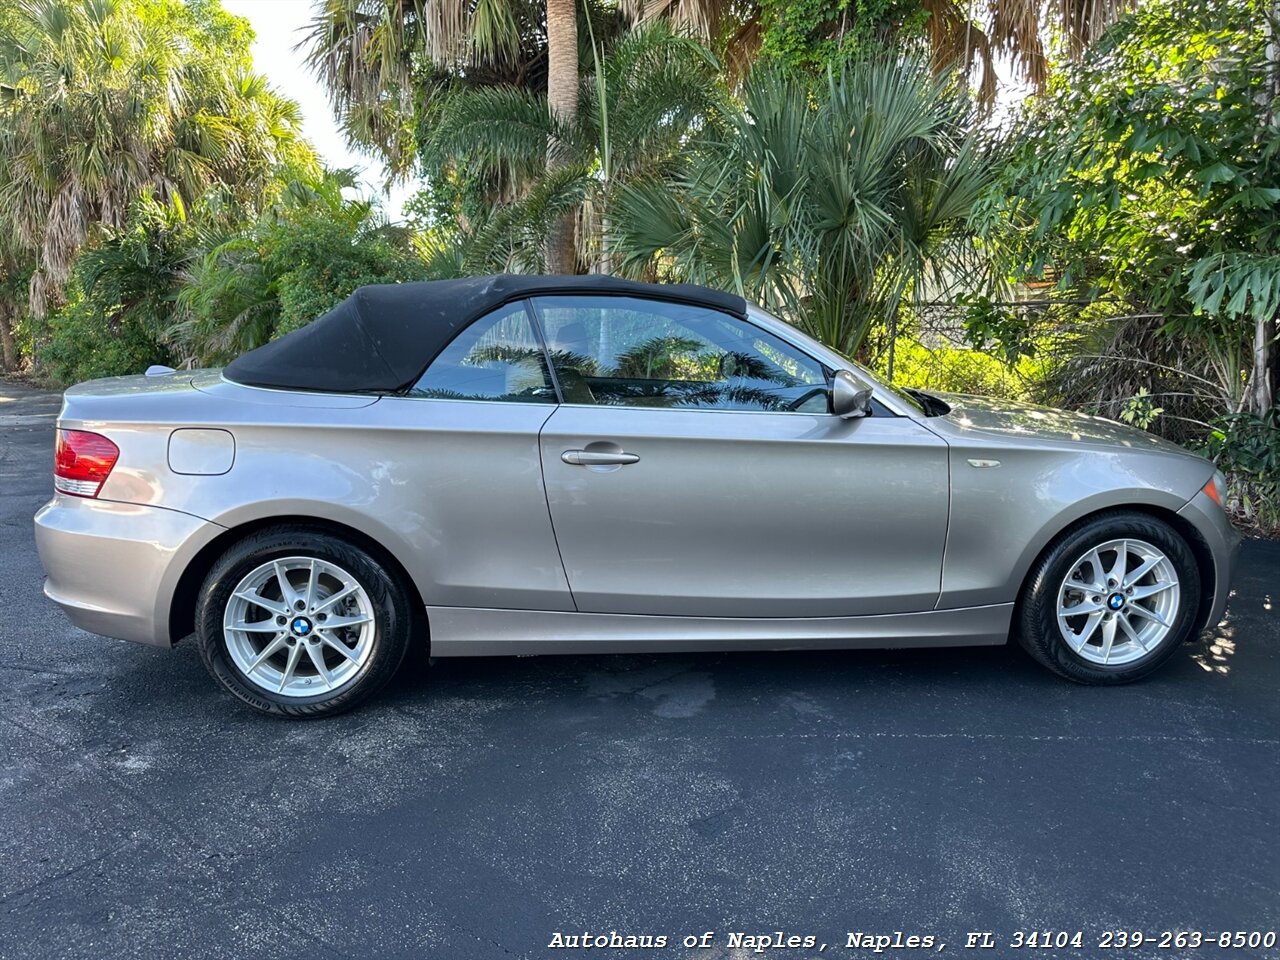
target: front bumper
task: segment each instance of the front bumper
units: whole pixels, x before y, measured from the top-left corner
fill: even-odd
[[[57,495],[34,516],[36,545],[47,576],[43,592],[63,609],[74,625],[92,633],[158,646],[170,647],[169,610],[179,578],[197,552],[225,528],[182,512],[156,507]]]
[[[1238,557],[1241,537],[1231,524],[1224,509],[1201,491],[1178,512],[1179,516],[1192,524],[1201,535],[1213,558],[1215,571],[1212,585],[1213,597],[1209,611],[1199,629],[1215,627],[1223,618],[1229,598],[1231,583]]]

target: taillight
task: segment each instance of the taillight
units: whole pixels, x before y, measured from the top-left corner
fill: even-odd
[[[99,434],[75,430],[58,430],[55,451],[54,485],[57,490],[69,494],[91,498],[96,497],[119,457],[119,449],[111,440]]]

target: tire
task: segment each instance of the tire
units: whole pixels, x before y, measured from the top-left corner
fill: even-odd
[[[1160,668],[1195,631],[1201,591],[1199,569],[1188,543],[1169,524],[1149,515],[1132,511],[1116,511],[1095,516],[1066,531],[1045,550],[1029,572],[1015,615],[1015,636],[1034,659],[1061,677],[1083,684],[1106,685],[1133,682]],[[1125,551],[1124,575],[1120,575],[1120,550]]]
[[[362,548],[324,531],[284,526],[264,529],[236,543],[216,562],[200,589],[195,612],[197,645],[206,668],[224,689],[255,710],[272,716],[302,719],[330,716],[352,708],[378,691],[395,674],[409,646],[413,613],[406,589],[387,566]]]

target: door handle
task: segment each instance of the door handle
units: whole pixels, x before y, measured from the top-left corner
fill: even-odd
[[[561,456],[562,461],[568,464],[586,466],[609,465],[624,465],[636,463],[640,460],[639,456],[631,453],[594,450],[573,449],[564,451]]]

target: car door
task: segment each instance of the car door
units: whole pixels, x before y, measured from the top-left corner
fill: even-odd
[[[720,617],[831,617],[929,610],[938,598],[948,515],[948,472],[946,443],[913,420],[879,408],[867,418],[845,420],[829,414],[828,370],[803,352],[745,320],[701,307],[646,299],[579,295],[536,297],[529,302],[548,347],[563,401],[541,430],[540,446],[550,514],[576,608],[583,612]]]
[[[416,574],[428,602],[434,606],[573,611],[573,605],[548,515],[538,445],[539,430],[556,407],[556,397],[542,349],[522,301],[499,308],[466,328],[432,361],[416,384],[403,396],[383,398],[369,410],[371,428],[360,435],[369,445],[369,456],[384,461],[373,489],[388,515],[383,519],[409,541]]]

